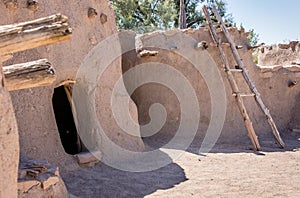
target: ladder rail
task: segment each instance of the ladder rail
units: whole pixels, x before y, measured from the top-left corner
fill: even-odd
[[[285,148],[285,144],[281,138],[280,134],[272,117],[268,109],[262,100],[262,99],[253,81],[252,81],[248,72],[244,65],[242,60],[239,54],[235,44],[230,35],[224,23],[215,6],[213,6],[212,10],[215,16],[219,22],[222,29],[226,38],[230,44],[231,49],[233,53],[233,55],[239,67],[243,70],[242,74],[244,78],[249,86],[250,90],[255,94],[255,99],[262,112],[266,115],[269,124],[272,130],[273,135],[276,141],[280,146],[281,148]]]
[[[223,50],[221,41],[215,30],[212,22],[206,7],[204,5],[203,10],[209,25],[210,32],[214,41],[217,45],[225,70],[226,71],[228,80],[232,89],[234,93],[237,93],[235,97],[241,114],[245,123],[246,128],[248,132],[248,135],[255,150],[260,150],[261,148],[258,139],[257,135],[256,135],[251,121],[246,108],[242,99],[242,97],[238,88],[237,84],[231,71],[229,62]]]

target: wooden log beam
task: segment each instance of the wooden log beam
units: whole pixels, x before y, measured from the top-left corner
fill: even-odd
[[[12,91],[24,89],[51,85],[56,79],[56,75],[54,70],[51,65],[47,59],[43,59],[35,61],[19,64],[8,66],[3,67],[3,70],[6,82],[6,86],[9,91]]]
[[[60,14],[56,14],[48,17],[38,19],[31,21],[14,24],[10,25],[0,26],[0,56],[3,55],[22,51],[38,47],[56,43],[65,41],[71,38],[72,31],[67,22],[68,18]]]

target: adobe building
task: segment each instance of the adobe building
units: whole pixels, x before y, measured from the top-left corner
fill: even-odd
[[[182,138],[190,135],[189,131],[193,131],[195,120],[197,125],[194,141],[201,143],[207,134],[207,130],[214,131],[220,130],[219,143],[234,144],[244,147],[251,147],[250,141],[246,138],[247,132],[225,73],[221,68],[222,63],[216,44],[215,46],[207,27],[194,30],[174,30],[138,35],[129,31],[121,31],[120,38],[120,49],[123,53],[105,71],[97,87],[96,102],[96,110],[97,116],[109,138],[118,145],[126,149],[136,151],[156,149],[164,145],[175,136],[179,126],[185,121],[186,133],[180,133]],[[57,79],[51,86],[47,86],[10,92],[12,102],[18,129],[13,142],[15,149],[13,160],[14,164],[39,163],[44,163],[47,167],[58,166],[61,171],[75,170],[80,167],[73,156],[86,150],[85,145],[79,139],[69,95],[76,84],[80,83],[76,77],[88,53],[102,41],[118,33],[115,23],[115,17],[108,0],[60,1],[37,1],[32,5],[26,0],[2,0],[0,4],[0,25],[16,23],[35,19],[58,13],[62,13],[69,18],[68,22],[72,28],[72,37],[70,41],[45,47],[41,47],[14,54],[12,59],[3,63],[4,66],[46,58],[51,62],[56,71]],[[300,79],[300,67],[296,64],[267,67],[254,65],[251,47],[247,39],[247,33],[234,29],[229,29],[236,45],[241,46],[239,52],[265,103],[269,108],[279,130],[285,137],[295,129],[299,129],[300,88],[297,83]],[[147,83],[134,89],[149,72],[127,75],[129,71],[142,65],[151,70],[152,62],[162,63],[172,68],[182,75],[191,86],[200,110],[199,120],[191,118],[182,120],[181,100],[171,88],[157,83]],[[153,104],[158,103],[164,107],[165,115],[165,121],[162,126],[158,128],[156,133],[149,137],[140,137],[131,135],[123,131],[114,118],[111,106],[111,99],[115,84],[121,78],[122,85],[127,88],[128,93],[113,93],[120,97],[130,98],[129,109],[132,120],[140,124],[140,131],[141,135],[148,132],[143,126],[151,122],[151,114],[149,110]],[[253,98],[248,98],[246,104],[257,134],[265,147],[276,147],[271,136],[271,131],[264,116],[257,106]],[[19,189],[19,197],[37,197],[49,195],[69,196],[61,178],[49,188],[43,189],[39,183],[33,183],[26,192]],[[220,30],[218,34],[222,38],[223,46],[232,66],[236,65],[229,46]],[[248,88],[240,74],[235,74],[241,89],[247,92]],[[99,56],[108,56],[110,51],[103,50]],[[18,153],[18,140],[20,145],[20,162],[17,158]],[[204,48],[197,46],[203,41],[208,45]],[[1,107],[0,112],[4,118],[4,111]],[[9,126],[1,125],[1,130]],[[188,99],[188,93],[182,94]],[[156,110],[162,110],[160,105]],[[2,177],[1,182],[6,180]],[[172,80],[172,76],[167,77]]]

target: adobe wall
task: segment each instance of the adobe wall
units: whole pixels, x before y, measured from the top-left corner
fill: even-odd
[[[131,32],[131,44],[136,43],[136,49],[123,55],[123,74],[131,69],[147,63],[156,62],[167,64],[181,73],[190,82],[196,93],[200,107],[200,119],[198,131],[198,136],[203,138],[211,120],[212,97],[210,95],[208,86],[203,75],[195,69],[195,66],[178,54],[187,51],[190,56],[199,56],[198,62],[203,71],[209,71],[212,64],[208,62],[216,62],[212,66],[220,68],[222,64],[217,48],[213,43],[208,29],[203,28],[195,30],[187,30],[183,31],[184,34],[177,30],[162,32],[157,32],[144,35],[136,35]],[[272,115],[278,127],[281,132],[288,132],[288,128],[296,127],[294,123],[290,121],[294,118],[295,107],[299,106],[297,99],[300,93],[300,86],[289,87],[290,81],[298,81],[300,78],[300,71],[298,68],[281,68],[274,70],[271,68],[262,68],[258,67],[253,63],[252,52],[248,48],[247,34],[234,29],[229,29],[236,44],[244,47],[239,50],[241,56],[265,103],[269,108]],[[167,114],[166,124],[161,129],[154,137],[154,139],[160,138],[168,140],[173,137],[180,123],[180,105],[179,100],[174,92],[167,87],[156,83],[148,83],[135,90],[132,96],[138,107],[139,116],[139,120],[142,125],[150,123],[149,109],[152,104],[159,103],[165,107]],[[227,108],[225,121],[220,140],[224,142],[229,142],[246,136],[246,130],[238,109],[227,79],[224,72],[221,70],[220,74],[224,83],[226,92]],[[257,133],[260,137],[272,133],[268,125],[264,116],[258,108],[253,98],[246,98],[245,101]],[[234,60],[229,46],[226,42],[222,33],[219,32],[226,53],[233,68],[236,64]],[[243,78],[241,74],[237,73],[235,75],[239,83],[241,92],[250,93],[248,87],[243,82]],[[138,79],[145,74],[141,73],[135,77],[125,78],[125,84],[128,86],[134,86]],[[156,56],[141,57],[137,52],[145,49],[159,52]],[[206,41],[209,47],[205,50],[196,49],[194,46],[201,41]],[[209,77],[213,79],[218,77],[217,75]],[[222,98],[216,100],[222,102]]]
[[[0,122],[0,173],[0,197],[9,197],[13,198],[17,197],[17,179],[19,159],[19,138],[17,125],[11,100],[9,93],[5,87],[5,82],[3,78],[2,65],[1,60],[0,62]]]
[[[35,60],[42,58],[46,58],[51,62],[57,73],[57,81],[51,86],[11,92],[14,107],[19,129],[21,152],[21,156],[25,158],[46,159],[52,164],[60,166],[62,168],[71,169],[76,167],[76,163],[73,158],[65,153],[61,143],[55,120],[52,104],[52,97],[55,86],[63,81],[68,79],[75,80],[77,72],[85,57],[91,49],[103,40],[117,32],[115,22],[114,13],[109,4],[109,0],[95,0],[73,1],[65,0],[43,1],[39,1],[39,8],[34,11],[26,8],[26,0],[18,0],[17,5],[12,7],[6,6],[5,1],[0,1],[0,25],[8,24],[30,20],[58,13],[62,13],[69,18],[69,23],[73,30],[72,39],[68,42],[39,48],[16,54],[12,60],[3,65],[7,65]],[[102,123],[102,127],[109,132],[108,136],[113,138],[116,143],[132,149],[138,149],[143,147],[142,141],[138,138],[130,136],[125,133],[118,127],[113,119],[112,113],[109,107],[113,84],[120,78],[122,73],[120,63],[121,59],[117,59],[105,72],[100,81],[97,92],[97,114]],[[133,118],[137,119],[136,107],[132,101],[130,107]],[[94,8],[99,15],[88,18],[88,12],[89,8]]]
[[[264,48],[259,49],[258,54],[258,65],[267,66],[280,65],[284,66],[291,65],[300,65],[300,43],[297,41],[293,41],[287,44],[281,44],[270,46],[262,47]]]
[[[296,41],[293,41],[287,44],[280,44],[271,46],[267,46],[259,49],[258,54],[258,64],[260,69],[263,73],[264,76],[268,76],[276,79],[289,78],[289,86],[292,90],[298,87],[300,74],[300,42]],[[291,129],[300,129],[300,106],[299,102],[295,102],[297,103],[292,103],[292,116],[291,121],[289,127]],[[293,98],[295,93],[295,101],[299,101],[300,95],[296,90],[292,96]]]

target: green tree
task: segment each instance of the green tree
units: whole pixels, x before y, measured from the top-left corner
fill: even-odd
[[[250,43],[252,46],[256,46],[258,44],[259,38],[259,34],[255,33],[255,30],[254,29],[250,29],[249,32],[249,34],[248,39]]]
[[[112,6],[115,11],[117,24],[118,28],[123,29],[128,29],[133,30],[139,33],[143,33],[152,31],[160,29],[163,30],[179,27],[178,26],[180,11],[180,0],[110,0]],[[232,22],[232,16],[227,14],[226,3],[224,0],[185,0],[186,22],[188,28],[196,28],[202,25],[205,20],[205,18],[201,9],[201,3],[207,3],[209,10],[213,4],[217,7],[221,15],[225,20],[227,22]]]
[[[178,28],[179,24],[180,8],[180,2],[183,0],[110,0],[112,6],[115,11],[117,26],[121,29],[127,29],[135,31],[138,33],[144,33],[153,31],[158,30],[163,30],[175,28]],[[186,16],[186,28],[196,28],[202,26],[206,20],[202,11],[201,6],[204,2],[208,8],[211,11],[212,6],[216,6],[217,10],[224,20],[228,26],[234,26],[233,18],[231,14],[228,15],[227,4],[225,0],[184,0]],[[249,40],[252,45],[256,45],[258,41],[258,34],[255,33],[253,29],[250,30]],[[213,17],[212,20],[217,21]],[[243,28],[241,24],[241,28]]]
[[[206,3],[207,7],[211,11],[212,6],[216,6],[217,9],[220,14],[226,23],[230,23],[231,24],[233,23],[233,19],[231,14],[228,14],[227,9],[227,3],[223,0],[185,0],[186,19],[187,27],[188,28],[196,28],[201,26],[206,20],[201,8],[202,3]],[[176,8],[176,10],[180,10],[180,0],[175,0]],[[178,23],[179,19],[178,20],[179,15],[177,15],[175,23],[175,27],[178,27]]]
[[[114,10],[115,10],[116,20],[118,28],[123,29],[129,29],[135,31],[139,33],[143,33],[153,31],[159,29],[163,30],[173,28],[174,26],[177,14],[176,6],[172,0],[111,0],[111,4]]]
[[[259,38],[259,34],[257,34],[253,28],[249,30],[248,29],[249,34],[248,36],[248,40],[251,45],[252,46],[256,46],[258,44]],[[240,29],[246,30],[245,29],[244,27],[243,24],[240,24],[239,30]],[[235,22],[233,26],[236,27],[237,27],[236,23]]]

